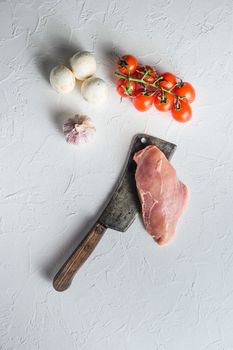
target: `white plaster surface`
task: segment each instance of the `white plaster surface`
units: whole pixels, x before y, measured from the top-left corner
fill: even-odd
[[[63,349],[96,350],[233,350],[233,136],[233,4],[232,0],[149,0],[53,1],[9,0],[0,2],[0,293],[0,350],[47,350]],[[181,180],[190,187],[189,207],[179,224],[174,242],[165,247],[158,247],[146,232],[138,217],[127,233],[122,234],[109,230],[89,260],[79,272],[68,291],[59,293],[52,289],[51,278],[94,220],[120,173],[132,136],[140,131],[177,143],[178,147],[172,161]],[[160,70],[173,72],[196,87],[197,99],[193,106],[193,120],[184,126],[153,109],[143,115],[134,110],[131,104],[125,101],[121,103],[112,83],[113,62],[112,52],[136,54],[142,63],[157,64]],[[65,62],[78,49],[88,50],[95,53],[98,64],[97,74],[108,82],[110,89],[109,101],[99,108],[88,105],[82,98],[78,88],[69,95],[62,96],[53,91],[48,82],[49,71],[54,65]],[[77,147],[66,144],[61,131],[63,118],[77,112],[92,116],[97,129],[96,140],[91,144]]]

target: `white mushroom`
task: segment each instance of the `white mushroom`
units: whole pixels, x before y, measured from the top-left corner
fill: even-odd
[[[84,52],[77,53],[73,55],[70,61],[71,68],[75,76],[78,80],[84,80],[95,74],[96,70],[96,61],[93,55],[89,52],[84,51]]]
[[[92,103],[99,104],[103,103],[106,99],[108,95],[108,87],[104,80],[101,79],[97,77],[92,77],[84,81],[81,87],[81,93],[84,99],[89,102]]]
[[[52,86],[58,93],[61,93],[65,94],[73,90],[75,86],[75,77],[70,69],[63,65],[58,65],[51,70],[50,75],[50,82]]]

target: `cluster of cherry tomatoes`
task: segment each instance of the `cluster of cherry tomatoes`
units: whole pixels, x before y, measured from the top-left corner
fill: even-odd
[[[142,112],[149,110],[154,103],[156,109],[162,112],[170,111],[174,119],[180,122],[186,122],[190,120],[192,116],[192,110],[190,104],[195,100],[195,91],[193,87],[190,83],[179,80],[172,73],[166,72],[159,75],[154,67],[147,65],[143,66],[139,65],[137,59],[132,55],[125,55],[118,58],[117,64],[119,72],[115,72],[115,75],[120,78],[116,83],[117,91],[122,98],[130,98],[136,109]]]

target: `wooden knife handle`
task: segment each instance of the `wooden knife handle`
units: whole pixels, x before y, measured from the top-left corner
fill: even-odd
[[[74,276],[78,270],[82,265],[88,258],[95,248],[99,242],[106,230],[104,226],[98,222],[95,225],[73,252],[63,265],[54,278],[53,283],[55,290],[59,291],[63,291],[67,289],[70,285]]]

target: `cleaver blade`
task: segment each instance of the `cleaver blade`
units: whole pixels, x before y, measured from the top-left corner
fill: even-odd
[[[160,149],[164,153],[168,160],[170,160],[176,149],[176,145],[161,139],[145,134],[137,134],[133,139],[125,166],[122,172],[120,179],[110,200],[99,218],[99,222],[106,227],[122,232],[126,231],[135,219],[136,215],[141,209],[140,202],[137,194],[137,190],[135,180],[136,163],[134,162],[133,157],[136,152],[143,149],[149,145],[154,145]]]

